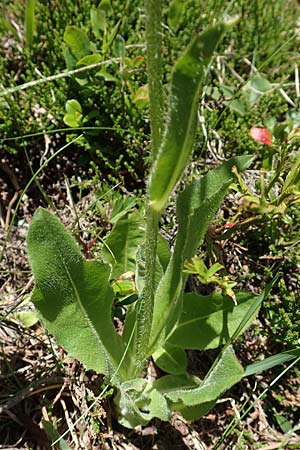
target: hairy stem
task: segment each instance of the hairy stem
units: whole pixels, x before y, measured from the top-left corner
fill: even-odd
[[[161,0],[145,0],[146,28],[147,61],[147,68],[149,92],[149,111],[151,127],[151,137],[152,161],[156,158],[161,141],[163,122],[163,107],[162,84],[161,51]]]
[[[151,160],[154,161],[157,155],[161,140],[162,130],[162,99],[161,76],[161,4],[160,0],[145,0],[146,26],[147,62],[147,68],[149,88],[149,109],[151,128]],[[137,324],[135,346],[135,355],[136,371],[140,372],[143,366],[147,353],[149,342],[153,312],[154,301],[156,252],[159,216],[151,207],[148,194],[147,196],[146,219],[145,264],[145,287],[139,303],[137,314]]]

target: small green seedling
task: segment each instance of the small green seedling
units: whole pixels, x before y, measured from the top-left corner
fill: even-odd
[[[190,262],[186,262],[184,266],[184,273],[197,275],[198,278],[201,284],[205,285],[208,284],[214,284],[220,287],[224,295],[230,297],[233,301],[236,306],[236,297],[233,289],[237,284],[237,282],[231,281],[228,275],[218,275],[216,274],[225,267],[218,263],[214,263],[210,268],[207,268],[204,262],[198,257],[194,257]]]

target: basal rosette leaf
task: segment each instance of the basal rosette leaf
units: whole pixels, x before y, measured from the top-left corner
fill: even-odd
[[[132,428],[138,425],[147,425],[149,421],[155,417],[165,421],[170,419],[171,412],[166,398],[157,390],[153,388],[153,384],[144,379],[140,378],[125,382],[117,386],[117,392],[114,401],[118,416],[118,420],[120,424],[128,428]]]
[[[34,215],[27,237],[27,244],[29,260],[34,276],[36,287],[33,294],[32,299],[40,313],[43,322],[49,331],[70,354],[79,360],[89,369],[93,369],[109,376],[114,376],[116,381],[121,378],[125,367],[118,367],[123,355],[124,350],[121,338],[115,331],[111,317],[113,293],[109,283],[110,273],[110,267],[106,264],[94,261],[86,261],[81,254],[79,247],[64,226],[49,212],[41,208]]]
[[[170,406],[172,410],[181,412],[186,417],[192,419],[198,418],[207,413],[214,405],[219,397],[241,379],[244,375],[244,371],[234,354],[232,349],[229,345],[220,355],[207,375],[202,381],[194,377],[169,375],[158,380],[153,383],[154,387],[164,395],[170,403]]]

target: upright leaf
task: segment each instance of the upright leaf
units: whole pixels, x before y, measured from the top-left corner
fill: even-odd
[[[233,158],[222,164],[219,168],[212,170],[206,175],[199,179],[194,181],[188,185],[178,197],[176,207],[179,225],[175,248],[166,271],[157,290],[155,297],[151,342],[151,351],[157,350],[163,343],[167,335],[172,329],[176,321],[180,314],[181,304],[180,300],[182,291],[186,277],[183,273],[183,265],[185,260],[190,258],[195,255],[197,247],[201,244],[210,222],[218,209],[233,179],[233,175],[231,170],[234,165],[240,170],[244,170],[252,162],[252,157],[246,156]]]
[[[78,60],[83,57],[88,55],[91,53],[90,44],[88,37],[85,32],[85,31],[76,26],[67,26],[64,33],[64,40],[67,44],[74,57]]]
[[[26,4],[25,15],[25,19],[24,23],[25,33],[26,46],[30,49],[32,45],[33,41],[35,26],[34,14],[35,12],[35,0],[27,0]]]
[[[187,358],[185,350],[181,348],[168,344],[167,343],[164,347],[156,351],[152,356],[157,366],[161,369],[170,374],[179,375],[186,374],[187,368]]]
[[[120,336],[116,333],[111,318],[113,293],[109,283],[110,269],[108,265],[94,261],[86,261],[81,254],[78,246],[71,236],[60,222],[49,212],[41,208],[35,213],[28,232],[27,241],[29,260],[35,279],[36,287],[33,294],[33,300],[49,332],[54,335],[58,343],[64,346],[67,351],[90,369],[112,376],[116,370],[122,358],[124,350]],[[123,367],[121,367],[115,380],[122,378]]]
[[[166,121],[167,125],[160,149],[151,171],[149,190],[151,203],[154,210],[158,212],[162,211],[166,205],[169,196],[184,170],[191,153],[194,141],[196,126],[196,113],[200,89],[204,78],[206,69],[210,62],[214,51],[217,45],[224,33],[231,23],[224,22],[216,25],[208,29],[200,35],[195,37],[191,43],[175,65],[170,88],[168,117]]]

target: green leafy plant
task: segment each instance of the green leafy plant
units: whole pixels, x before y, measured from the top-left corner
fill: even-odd
[[[225,268],[219,263],[214,263],[209,269],[205,264],[199,257],[194,257],[190,262],[186,262],[184,266],[184,272],[190,274],[196,274],[201,284],[214,284],[219,286],[224,294],[230,297],[236,305],[236,298],[233,289],[233,287],[237,285],[237,282],[231,281],[228,275],[223,275],[221,276],[216,273]]]
[[[174,66],[169,95],[169,103],[166,120],[162,120],[160,45],[160,12],[156,1],[146,1],[146,38],[148,49],[148,65],[150,112],[152,141],[152,162],[145,201],[145,209],[134,209],[116,218],[113,228],[104,241],[100,260],[85,260],[77,244],[61,223],[50,212],[39,208],[33,218],[28,234],[28,254],[36,285],[32,298],[47,329],[68,352],[83,363],[87,369],[93,369],[106,375],[106,382],[115,388],[115,407],[119,422],[128,427],[146,424],[155,417],[168,421],[172,411],[179,411],[187,419],[195,419],[207,413],[213,406],[220,395],[243,377],[244,371],[235,355],[231,344],[249,325],[257,313],[264,294],[258,297],[246,292],[236,292],[236,305],[225,295],[216,293],[206,296],[185,292],[187,275],[184,271],[184,262],[192,258],[203,239],[211,221],[234,178],[233,169],[241,171],[249,166],[253,157],[245,156],[233,158],[200,178],[188,183],[178,195],[176,205],[178,231],[173,251],[159,233],[159,221],[168,203],[169,197],[183,174],[192,151],[195,136],[197,104],[201,88],[215,49],[231,22],[220,22],[195,37]],[[188,373],[185,349],[208,349],[221,347],[221,351],[203,380]],[[142,376],[150,356],[166,374],[152,382]],[[124,312],[121,332],[117,332],[112,319],[120,302]],[[124,301],[134,294],[134,298]]]

